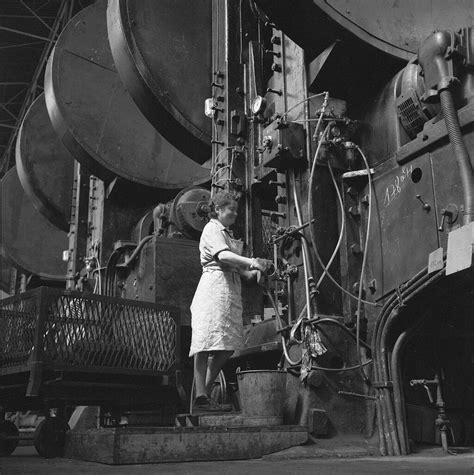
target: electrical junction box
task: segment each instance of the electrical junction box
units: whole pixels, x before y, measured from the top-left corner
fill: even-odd
[[[262,143],[258,150],[261,152],[262,156],[261,162],[264,167],[277,169],[278,171],[293,167],[298,164],[305,165],[305,132],[304,128],[301,124],[282,122],[278,119],[264,129]]]

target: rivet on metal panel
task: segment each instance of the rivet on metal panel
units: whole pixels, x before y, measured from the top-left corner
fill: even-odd
[[[347,188],[347,194],[354,198],[356,197],[358,193],[356,189],[352,186]]]
[[[281,96],[282,94],[281,90],[276,90],[271,88],[267,88],[266,92],[269,93],[273,93],[278,95]]]
[[[265,53],[273,55],[278,58],[280,58],[282,53],[271,50],[267,49],[266,48]]]
[[[370,280],[368,287],[372,294],[374,294],[375,293],[377,288],[376,286],[377,282],[376,279],[371,279],[373,280]]]
[[[362,252],[359,244],[353,243],[350,247],[351,252],[354,254],[361,254],[361,252]]]
[[[277,195],[275,198],[275,202],[278,204],[286,204],[287,202],[287,197],[282,195]]]
[[[351,215],[355,218],[360,216],[360,212],[357,206],[350,206],[348,210]]]

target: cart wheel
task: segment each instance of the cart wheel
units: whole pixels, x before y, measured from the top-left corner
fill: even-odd
[[[18,439],[6,439],[10,436],[18,437],[19,433],[18,429],[13,422],[4,420],[0,422],[0,457],[7,456],[11,455],[18,445],[19,442]]]
[[[37,428],[34,435],[34,445],[39,455],[45,458],[52,458],[62,456],[65,443],[65,434],[69,429],[69,425],[60,417],[51,417],[42,421]]]

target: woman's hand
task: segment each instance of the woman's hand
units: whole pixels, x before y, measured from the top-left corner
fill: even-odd
[[[273,262],[269,260],[261,258],[253,258],[250,267],[251,270],[258,270],[262,272],[262,273],[266,275],[271,274],[275,271],[274,267]]]
[[[247,283],[256,283],[258,274],[259,271],[255,270],[240,270],[240,274],[243,281]]]

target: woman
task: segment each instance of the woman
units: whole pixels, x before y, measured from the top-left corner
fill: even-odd
[[[191,305],[192,324],[192,336],[190,356],[194,356],[195,393],[194,408],[199,411],[218,411],[224,408],[208,398],[214,381],[222,368],[234,351],[242,346],[243,324],[242,320],[241,275],[248,279],[252,278],[259,270],[266,273],[273,263],[264,259],[242,257],[243,242],[234,239],[229,227],[236,221],[238,204],[235,195],[223,191],[213,198],[214,207],[213,218],[204,227],[200,241],[200,258],[203,272]]]

